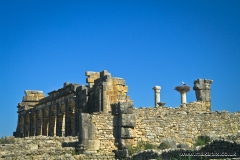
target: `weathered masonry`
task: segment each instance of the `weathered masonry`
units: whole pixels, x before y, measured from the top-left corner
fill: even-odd
[[[168,138],[174,139],[177,144],[183,144],[189,146],[193,146],[195,138],[200,135],[207,135],[211,137],[226,137],[229,135],[240,135],[240,112],[233,113],[225,112],[211,112],[211,95],[210,93],[212,80],[206,79],[198,79],[194,81],[193,86],[196,96],[196,102],[187,103],[187,94],[190,90],[190,86],[176,86],[175,90],[179,92],[181,97],[181,102],[179,107],[171,108],[165,106],[166,103],[160,101],[160,90],[165,88],[158,86],[153,87],[154,93],[154,108],[134,108],[134,103],[127,95],[128,89],[124,79],[120,78],[112,77],[110,73],[105,70],[101,72],[86,72],[87,80],[86,78],[87,85],[64,83],[63,88],[50,92],[46,98],[42,91],[26,90],[22,101],[18,105],[18,123],[16,132],[14,132],[14,137],[23,137],[44,135],[45,136],[78,136],[78,144],[76,148],[79,152],[84,153],[88,152],[93,153],[110,153],[115,150],[116,155],[124,155],[125,151],[128,146],[136,146],[139,141],[149,142],[158,145]]]
[[[87,77],[86,81],[89,85],[83,85],[68,83],[64,83],[63,88],[50,92],[46,98],[42,91],[26,90],[22,102],[19,103],[17,107],[18,109],[18,122],[16,132],[13,133],[17,137],[22,137],[43,135],[48,136],[74,136],[78,135],[79,131],[79,121],[80,113],[86,113],[101,112],[108,113],[111,109],[111,104],[117,102],[125,102],[130,101],[129,97],[127,96],[128,88],[125,83],[125,79],[112,77],[110,76],[112,75],[105,70],[101,72],[86,72]]]

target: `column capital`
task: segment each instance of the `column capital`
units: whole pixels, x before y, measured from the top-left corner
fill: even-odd
[[[161,86],[154,86],[152,89],[156,92],[160,92],[161,88]]]

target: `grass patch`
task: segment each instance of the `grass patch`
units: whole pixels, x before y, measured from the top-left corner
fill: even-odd
[[[211,140],[209,136],[198,136],[195,142],[194,146],[199,146],[208,144]]]
[[[72,150],[72,155],[74,156],[75,155],[79,155],[79,152],[76,150]]]

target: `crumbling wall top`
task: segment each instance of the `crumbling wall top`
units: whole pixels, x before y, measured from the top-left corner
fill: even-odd
[[[41,99],[45,97],[43,93],[43,91],[33,90],[26,90],[24,91],[25,95],[25,97],[24,95],[22,101],[25,102],[37,102]]]

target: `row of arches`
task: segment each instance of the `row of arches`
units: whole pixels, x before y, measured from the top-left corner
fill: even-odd
[[[75,102],[72,100],[67,103],[63,103],[54,105],[50,105],[39,109],[33,108],[20,113],[19,112],[17,132],[16,136],[20,137],[37,136],[41,135],[48,136],[76,136],[78,131],[77,123],[78,115],[77,115]]]

